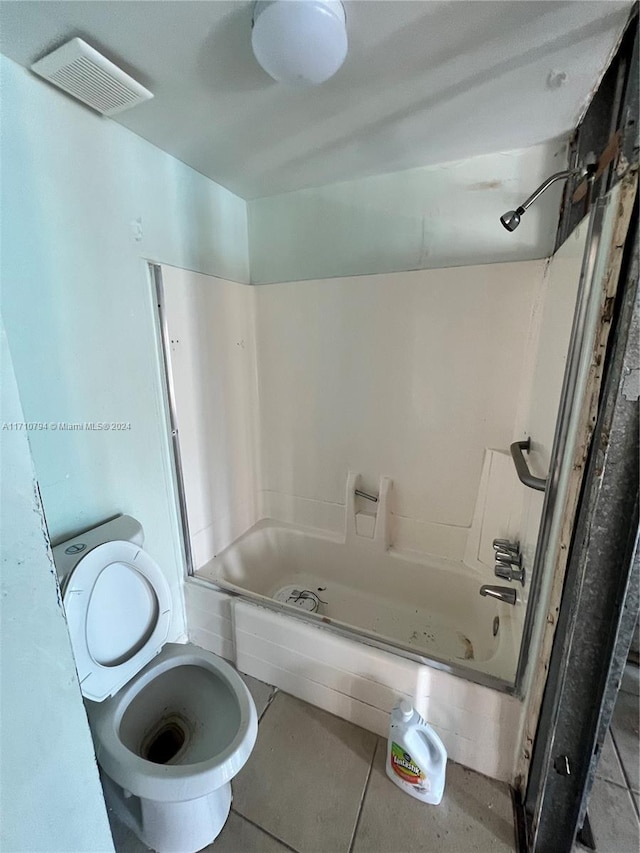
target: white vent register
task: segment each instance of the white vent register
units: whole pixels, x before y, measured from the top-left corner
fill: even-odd
[[[153,97],[153,94],[117,66],[80,38],[74,38],[36,62],[31,66],[31,70],[105,116],[115,115]]]

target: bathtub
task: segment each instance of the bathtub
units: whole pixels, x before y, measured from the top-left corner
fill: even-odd
[[[523,721],[523,705],[513,691],[520,631],[518,619],[524,608],[479,596],[479,586],[490,579],[461,563],[396,550],[354,535],[335,535],[278,521],[262,520],[185,581],[185,600],[189,641],[233,662],[242,671],[386,738],[390,712],[399,699],[408,698],[439,734],[451,759],[493,778],[513,784]],[[320,601],[318,612],[311,613],[273,598],[284,586],[312,592]]]
[[[276,521],[262,520],[196,572],[196,578],[213,583],[219,589],[321,626],[481,684],[511,693],[516,671],[524,608],[519,602],[516,607],[479,595],[479,586],[492,580],[462,563],[389,548],[380,552],[369,539],[337,536]],[[286,587],[303,593],[295,604],[276,600],[275,596]],[[307,612],[311,597],[318,602],[317,612]]]

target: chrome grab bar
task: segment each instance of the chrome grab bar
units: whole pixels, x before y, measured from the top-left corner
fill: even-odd
[[[515,466],[517,475],[520,481],[526,486],[539,491],[545,491],[547,483],[546,479],[537,477],[532,474],[525,459],[523,451],[530,452],[531,438],[525,440],[515,442],[510,445],[510,450]]]
[[[354,490],[355,495],[363,498],[372,502],[378,502],[378,497],[367,493],[358,489]]]

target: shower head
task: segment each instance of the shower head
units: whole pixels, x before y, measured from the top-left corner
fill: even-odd
[[[519,226],[521,220],[521,216],[525,211],[521,206],[516,210],[512,210],[508,211],[500,217],[500,221],[507,231],[512,232]]]
[[[577,176],[582,177],[587,176],[591,179],[595,174],[596,168],[595,155],[589,154],[586,159],[587,161],[585,165],[574,169],[566,170],[553,174],[530,195],[525,202],[514,210],[507,211],[500,218],[501,223],[507,231],[512,232],[519,226],[522,216],[531,205],[550,185],[559,180]]]

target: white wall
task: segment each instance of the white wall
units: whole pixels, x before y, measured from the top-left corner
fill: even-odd
[[[275,285],[257,288],[257,340],[261,435],[261,484],[264,514],[280,517],[292,502],[315,501],[314,513],[330,528],[342,523],[347,473],[353,471],[363,474],[363,487],[376,493],[381,474],[394,479],[394,509],[406,544],[444,536],[445,553],[452,548],[457,557],[472,519],[485,448],[507,449],[513,434],[532,306],[542,281],[544,262],[525,262]]]
[[[94,113],[2,57],[2,295],[5,320],[26,419],[35,422],[130,422],[131,429],[123,432],[43,431],[31,433],[32,451],[52,541],[56,542],[122,511],[137,517],[145,528],[147,549],[167,573],[176,604],[172,638],[184,631],[180,589],[182,565],[154,323],[154,299],[147,275],[145,257],[242,281],[248,280],[246,203],[117,124]]]
[[[181,458],[194,565],[198,569],[257,521],[258,455],[258,409],[254,317],[255,291],[248,286],[165,266],[162,271],[166,319],[169,333],[171,370],[175,394]]]
[[[54,853],[93,853],[113,848],[91,737],[79,687],[31,459],[26,431],[12,429],[0,427],[0,450],[2,473],[0,513],[2,548],[2,572],[0,576],[1,630],[0,761],[0,848],[7,853]],[[1,354],[2,424],[20,423],[24,421],[4,329],[0,333]]]
[[[559,181],[529,210],[517,232],[509,233],[500,225],[499,218],[506,210],[517,207],[550,174],[566,167],[566,146],[558,141],[520,150],[478,156],[461,161],[391,173],[248,201],[251,265],[251,280],[257,284],[399,271],[546,258],[553,251],[563,184]]]

